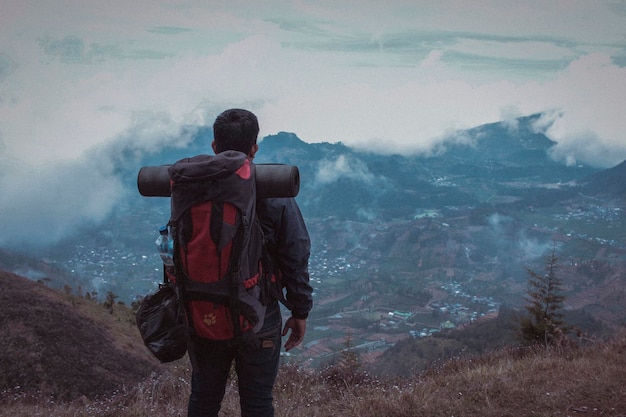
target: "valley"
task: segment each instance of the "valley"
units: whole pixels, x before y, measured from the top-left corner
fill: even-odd
[[[535,209],[515,213],[501,214],[497,211],[467,207],[425,211],[419,215],[387,222],[359,222],[330,217],[306,219],[312,242],[310,272],[315,304],[311,315],[305,344],[284,356],[286,360],[313,367],[334,363],[346,348],[355,349],[364,361],[372,361],[401,339],[426,337],[443,330],[460,328],[497,317],[501,304],[516,309],[523,308],[527,276],[526,267],[539,271],[543,269],[543,259],[554,246],[560,261],[559,271],[567,288],[565,309],[585,310],[596,319],[611,327],[622,326],[626,317],[626,250],[623,233],[626,217],[621,208],[591,205],[566,209]],[[129,303],[153,290],[161,280],[160,261],[154,245],[158,220],[165,218],[165,208],[149,207],[154,204],[162,205],[163,200],[150,200],[144,213],[123,209],[116,223],[124,226],[116,231],[103,228],[89,240],[73,247],[59,246],[47,256],[48,261],[85,281],[72,291],[102,298],[111,290],[122,302]],[[131,242],[126,233],[131,227],[135,232]]]
[[[310,281],[316,292],[305,344],[284,358],[313,368],[335,361],[346,348],[357,349],[364,361],[371,361],[402,339],[423,337],[497,318],[501,309],[523,310],[529,268],[542,272],[545,258],[554,249],[564,285],[566,310],[579,313],[610,329],[626,323],[626,185],[626,163],[605,170],[581,165],[565,165],[550,158],[549,149],[555,144],[533,129],[534,116],[521,119],[514,133],[501,124],[484,125],[466,132],[470,144],[453,144],[433,155],[378,155],[329,143],[307,144],[288,132],[263,138],[258,161],[298,165],[302,182],[298,199],[311,237]],[[38,249],[36,265],[7,251],[0,253],[1,268],[79,295],[103,300],[110,293],[120,302],[131,304],[154,289],[162,279],[160,260],[154,244],[160,226],[168,222],[169,199],[139,196],[135,182],[138,166],[169,163],[187,154],[197,154],[211,139],[209,129],[200,129],[188,149],[163,149],[162,153],[134,163],[120,163],[120,172],[128,191],[105,222],[85,225],[53,246]]]

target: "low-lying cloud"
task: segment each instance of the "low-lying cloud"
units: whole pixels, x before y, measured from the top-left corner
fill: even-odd
[[[97,223],[103,220],[119,202],[123,189],[120,180],[113,175],[109,167],[86,158],[79,158],[71,161],[35,167],[23,165],[14,165],[10,171],[6,171],[0,175],[0,187],[2,194],[0,205],[0,212],[4,213],[3,231],[0,237],[0,246],[17,247],[24,245],[42,246],[55,242],[73,232],[76,227],[91,223]]]
[[[128,183],[134,183],[138,169],[143,159],[160,151],[166,146],[173,148],[186,146],[196,131],[195,127],[184,127],[173,125],[169,119],[161,114],[146,114],[136,120],[136,124],[118,137],[90,148],[77,158],[34,165],[15,159],[0,160],[0,188],[2,195],[0,202],[0,212],[5,214],[0,239],[0,247],[17,247],[36,248],[52,244],[76,232],[83,226],[99,224],[110,215],[123,199],[137,198],[136,189],[130,189]],[[166,163],[173,161],[160,161]]]
[[[510,259],[514,262],[520,262],[530,264],[548,255],[551,250],[556,248],[556,243],[547,239],[540,239],[536,237],[529,237],[527,231],[515,222],[513,218],[496,212],[488,216],[486,220],[489,227],[488,231],[493,243],[494,252],[491,256],[504,260]]]
[[[319,162],[314,182],[316,186],[323,186],[343,178],[365,183],[370,184],[374,183],[376,177],[370,172],[368,167],[363,161],[353,158],[349,158],[345,155],[340,155],[333,159],[325,159]]]

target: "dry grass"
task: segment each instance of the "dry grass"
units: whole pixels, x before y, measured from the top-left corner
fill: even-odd
[[[275,388],[276,417],[355,417],[479,416],[483,417],[536,416],[626,417],[626,328],[608,341],[597,341],[592,346],[545,349],[509,349],[478,357],[452,360],[406,379],[383,380],[359,371],[353,362],[316,372],[285,365],[281,368]],[[0,417],[31,416],[62,417],[102,416],[120,417],[149,416],[154,417],[185,416],[189,387],[190,371],[186,359],[163,367],[148,358],[129,313],[120,307],[113,315],[96,304],[53,292],[45,287],[8,274],[0,274],[3,290],[0,294],[4,312],[0,317],[0,387]],[[230,380],[221,416],[235,417],[239,415],[236,380]]]
[[[2,310],[0,317],[0,390],[11,389],[26,397],[41,393],[57,400],[71,401],[84,396],[91,398],[101,395],[109,395],[123,384],[135,385],[159,369],[158,364],[149,355],[142,343],[128,310],[116,306],[115,314],[111,314],[97,303],[55,291],[45,286],[11,274],[0,272],[0,303]]]
[[[579,416],[584,417],[607,416],[626,416],[626,331],[609,341],[599,342],[585,348],[508,350],[481,357],[451,361],[408,380],[396,381],[383,381],[365,374],[344,369],[331,368],[323,371],[306,371],[290,365],[282,366],[275,389],[276,416],[339,417],[479,416],[483,417],[530,416]],[[56,403],[34,397],[27,398],[5,392],[2,398],[0,416],[52,416],[56,417],[99,416],[135,417],[149,415],[155,417],[184,416],[189,388],[189,371],[185,361],[168,367],[162,375],[155,375],[140,385],[123,389],[112,396],[101,400],[80,399],[69,403]],[[239,416],[239,411],[235,380],[230,382],[221,416]]]

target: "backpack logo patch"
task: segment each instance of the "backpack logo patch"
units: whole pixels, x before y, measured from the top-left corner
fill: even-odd
[[[211,313],[207,314],[205,314],[203,318],[203,322],[209,327],[213,325],[217,322],[217,318],[215,314]]]

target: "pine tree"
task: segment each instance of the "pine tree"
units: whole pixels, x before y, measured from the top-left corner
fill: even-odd
[[[527,295],[525,308],[528,314],[520,318],[522,338],[528,343],[540,343],[548,346],[560,343],[562,338],[569,330],[563,319],[563,303],[565,298],[562,294],[562,281],[556,273],[558,259],[553,248],[551,254],[546,257],[546,273],[542,275],[528,268],[526,270],[529,276],[529,288]]]
[[[351,335],[349,333],[346,338],[345,344],[345,348],[341,352],[341,357],[339,361],[339,366],[345,371],[351,374],[354,374],[359,371],[360,365],[359,355],[355,350]]]

